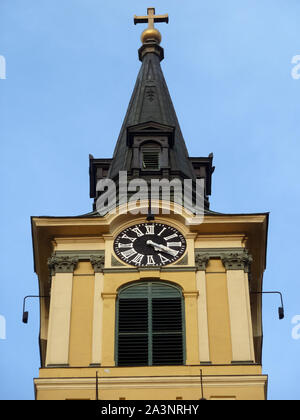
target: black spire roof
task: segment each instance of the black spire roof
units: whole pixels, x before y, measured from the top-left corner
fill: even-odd
[[[166,126],[172,127],[174,131],[174,144],[170,151],[170,168],[182,172],[184,176],[191,179],[195,179],[195,174],[191,163],[189,159],[188,153],[172,101],[162,70],[160,63],[160,58],[158,54],[151,52],[144,55],[142,60],[142,64],[124,122],[119,137],[115,150],[112,163],[109,174],[112,179],[122,170],[131,170],[131,151],[127,143],[127,136],[128,128],[141,124],[154,122]]]
[[[208,197],[211,193],[211,177],[214,170],[212,164],[213,156],[197,158],[190,158],[186,146],[171,97],[164,76],[161,66],[161,62],[164,58],[164,50],[160,46],[158,40],[149,38],[145,42],[138,52],[142,64],[119,136],[112,159],[95,159],[90,155],[90,196],[96,201],[98,197],[96,186],[98,181],[106,177],[116,181],[120,171],[127,171],[129,179],[137,177],[149,180],[153,178],[175,178],[195,180],[201,178],[205,180],[206,208],[209,208]],[[143,142],[157,141],[161,145],[162,155],[161,166],[155,172],[144,169],[140,151]]]

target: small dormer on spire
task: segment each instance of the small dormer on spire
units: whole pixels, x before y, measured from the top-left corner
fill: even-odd
[[[162,15],[155,15],[155,8],[147,8],[147,16],[134,16],[134,24],[148,23],[148,28],[143,32],[141,36],[142,46],[139,51],[139,57],[142,62],[144,57],[148,53],[154,53],[159,56],[161,61],[164,59],[164,50],[160,46],[162,39],[161,34],[157,28],[156,29],[154,23],[169,23],[169,18],[168,14]]]

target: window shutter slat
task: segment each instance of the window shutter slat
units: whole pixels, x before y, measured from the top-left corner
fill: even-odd
[[[148,299],[120,299],[119,304],[119,333],[142,333],[140,332],[148,333]]]
[[[127,336],[119,336],[118,362],[119,366],[148,366],[148,335],[129,335]]]
[[[182,304],[181,299],[175,298],[171,298],[167,299],[152,299],[152,324],[153,332],[161,332],[165,331],[172,332],[182,332]]]
[[[159,170],[160,168],[160,149],[156,148],[146,148],[148,149],[143,149],[142,153],[143,165],[143,169],[154,170]]]
[[[153,335],[153,365],[183,365],[183,342],[181,334],[175,335]]]

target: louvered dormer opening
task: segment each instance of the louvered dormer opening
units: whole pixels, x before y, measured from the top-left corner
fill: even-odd
[[[150,143],[146,144],[141,147],[141,168],[146,171],[159,170],[161,169],[161,147],[155,143]]]

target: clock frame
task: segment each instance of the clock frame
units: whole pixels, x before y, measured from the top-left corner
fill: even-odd
[[[186,248],[186,241],[183,234],[177,229],[164,223],[142,223],[131,226],[119,233],[114,242],[114,252],[120,260],[129,265],[137,267],[159,267],[168,265],[177,262],[185,254]]]

